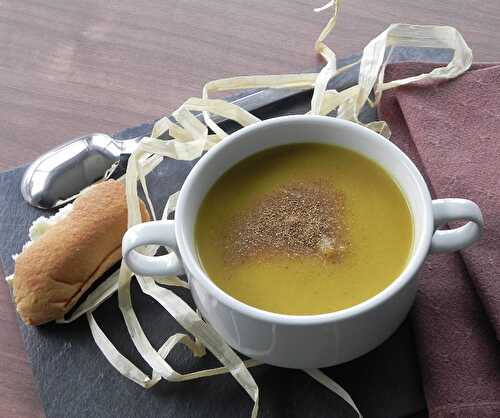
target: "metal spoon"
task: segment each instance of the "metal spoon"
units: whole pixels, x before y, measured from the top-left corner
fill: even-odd
[[[103,178],[108,169],[120,159],[120,155],[132,153],[140,139],[117,140],[105,134],[95,133],[72,140],[46,153],[33,162],[27,169],[22,179],[21,190],[24,199],[33,206],[43,209],[55,208],[73,200],[81,190]],[[244,96],[234,98],[233,103],[251,112],[263,111],[277,105],[282,101],[304,92],[289,90],[283,90],[263,89],[265,90],[254,91]],[[224,123],[228,121],[221,117],[212,117],[216,123]],[[196,118],[202,119],[202,115],[197,113]]]
[[[130,154],[135,149],[140,138],[125,140],[114,139],[108,135],[99,133],[94,133],[68,142],[46,153],[33,162],[24,173],[21,183],[21,191],[24,198],[30,204],[39,208],[46,209],[58,207],[70,201],[84,188],[101,179],[109,168],[120,159],[120,154]]]

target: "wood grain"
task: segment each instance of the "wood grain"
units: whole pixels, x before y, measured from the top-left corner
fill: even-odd
[[[0,165],[3,170],[28,162],[44,151],[66,140],[92,131],[113,132],[169,113],[188,97],[199,94],[204,82],[211,79],[244,74],[297,72],[316,66],[312,45],[328,15],[312,13],[312,7],[321,5],[313,1],[257,0],[250,2],[242,0],[171,1],[163,0],[81,0],[77,2],[29,0],[0,0]],[[381,0],[371,1],[353,0],[344,2],[339,24],[329,42],[341,57],[359,52],[366,43],[393,22],[453,25],[461,31],[479,61],[500,61],[500,3],[496,0],[451,0],[439,2],[432,0]],[[31,417],[43,415],[22,346],[14,312],[6,286],[0,286],[0,389],[2,393],[0,417]]]

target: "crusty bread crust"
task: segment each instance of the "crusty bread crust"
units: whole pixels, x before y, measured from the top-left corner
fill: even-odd
[[[120,182],[109,180],[95,185],[77,199],[68,215],[51,227],[38,239],[25,249],[16,259],[13,288],[18,313],[26,324],[37,325],[61,318],[71,309],[86,290],[104,273],[121,258],[121,240],[127,229],[127,207],[124,187]],[[149,215],[144,204],[141,200],[141,210],[143,221],[149,221]]]

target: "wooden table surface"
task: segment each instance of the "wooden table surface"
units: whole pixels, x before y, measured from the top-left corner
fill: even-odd
[[[235,75],[299,72],[314,67],[317,61],[313,51],[314,40],[328,18],[328,12],[317,14],[311,9],[321,5],[319,1],[253,0],[208,0],[201,2],[190,0],[78,0],[1,0],[0,5],[0,170],[5,170],[30,161],[46,150],[68,139],[94,131],[110,133],[170,113],[188,97],[199,95],[204,81]],[[500,2],[496,0],[442,0],[400,0],[345,0],[337,28],[328,41],[340,57],[359,52],[366,43],[392,23],[445,24],[457,27],[473,50],[476,61],[500,61]],[[44,416],[23,347],[6,285],[0,284],[0,416],[29,418]]]

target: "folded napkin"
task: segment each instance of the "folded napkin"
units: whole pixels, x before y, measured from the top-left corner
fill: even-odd
[[[500,205],[500,65],[482,65],[474,67],[459,78],[449,81],[419,83],[385,92],[378,110],[380,118],[387,121],[393,132],[392,141],[413,159],[426,178],[434,197],[463,197],[475,201],[482,209],[486,224],[484,236],[480,242],[458,253],[429,255],[419,277],[419,289],[415,305],[411,313],[426,399],[431,417],[500,417],[500,345],[497,339],[500,335]],[[434,65],[422,63],[403,63],[388,66],[385,73],[386,81],[431,71]]]

